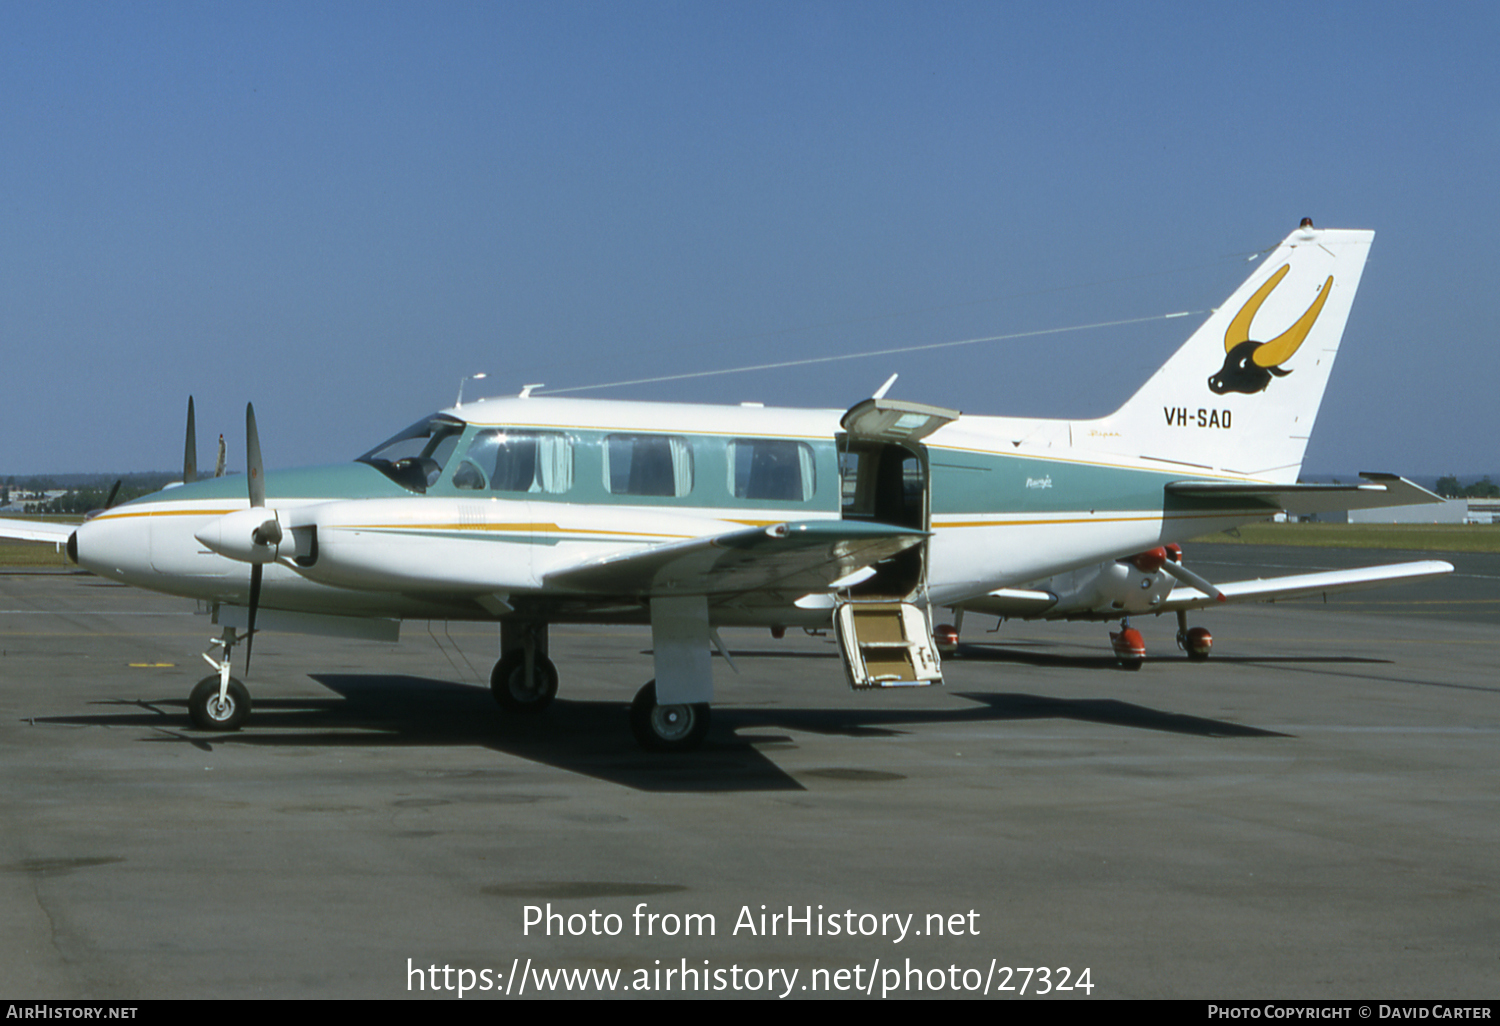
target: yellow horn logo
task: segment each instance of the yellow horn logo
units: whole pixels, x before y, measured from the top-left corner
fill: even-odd
[[[1292,326],[1271,341],[1262,343],[1250,340],[1249,334],[1251,323],[1264,301],[1290,271],[1290,265],[1284,265],[1256,291],[1230,323],[1225,336],[1226,361],[1220,371],[1208,379],[1209,388],[1216,394],[1235,392],[1252,394],[1265,390],[1273,375],[1280,377],[1291,373],[1280,366],[1294,355],[1305,340],[1330,294],[1333,278],[1329,276],[1312,305]]]

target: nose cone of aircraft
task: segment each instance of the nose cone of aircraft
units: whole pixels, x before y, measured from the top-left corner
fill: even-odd
[[[122,514],[106,515],[95,517],[82,523],[68,540],[68,552],[71,559],[80,566],[102,576],[128,581],[133,581],[148,577],[152,573],[149,518]]]

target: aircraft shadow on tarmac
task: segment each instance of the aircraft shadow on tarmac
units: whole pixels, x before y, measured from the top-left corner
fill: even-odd
[[[1083,655],[1066,655],[1037,651],[1032,648],[1016,648],[985,645],[963,644],[959,650],[962,661],[1016,663],[1044,667],[1104,670],[1120,668],[1113,654]],[[1237,656],[1215,655],[1208,661],[1215,664],[1318,663],[1353,664],[1391,664],[1391,659],[1351,656]],[[1187,663],[1191,661],[1184,653],[1173,653],[1166,656],[1147,656],[1145,663]]]
[[[368,674],[316,674],[311,678],[340,697],[258,698],[247,730],[224,734],[199,732],[188,726],[184,700],[106,700],[93,704],[117,707],[113,711],[77,716],[35,718],[34,723],[144,728],[152,732],[147,742],[186,744],[210,751],[219,744],[269,748],[425,746],[475,746],[649,792],[695,792],[804,790],[803,784],[773,763],[757,746],[795,746],[795,738],[780,731],[874,738],[898,736],[927,725],[1063,719],[1210,738],[1280,737],[1285,735],[1244,725],[1172,713],[1114,699],[1072,699],[1008,693],[949,692],[974,704],[960,709],[757,707],[715,706],[710,735],[702,750],[686,755],[652,755],[637,748],[628,728],[628,701],[555,700],[543,717],[507,717],[497,710],[487,688],[422,677]],[[857,770],[824,770],[812,774],[863,779]]]

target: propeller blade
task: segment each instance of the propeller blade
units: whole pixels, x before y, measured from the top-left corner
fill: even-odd
[[[195,417],[193,396],[189,396],[184,458],[183,484],[191,484],[197,479]]]
[[[262,580],[263,564],[252,564],[251,575],[248,626],[246,638],[246,650],[245,677],[249,678],[250,662]]]
[[[1222,602],[1227,601],[1222,592],[1210,582],[1180,564],[1169,560],[1163,565],[1162,569],[1184,583],[1196,588],[1217,601]]]
[[[117,479],[112,486],[107,496],[104,509],[107,510],[113,507],[115,500],[122,485],[122,479]]]
[[[247,452],[247,474],[249,486],[250,507],[265,507],[265,491],[262,456],[253,408],[253,404],[247,403],[246,422]]]

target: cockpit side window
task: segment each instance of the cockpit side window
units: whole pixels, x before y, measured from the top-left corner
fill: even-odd
[[[437,414],[419,422],[356,459],[376,468],[409,491],[423,493],[438,480],[465,427],[463,422],[447,415]]]
[[[483,431],[476,435],[469,448],[463,470],[472,465],[487,473],[490,490],[499,492],[561,494],[571,490],[573,474],[573,446],[571,437],[558,433],[519,431],[504,428]]]

